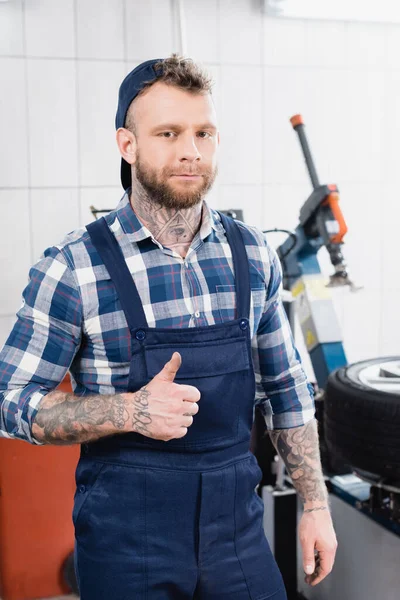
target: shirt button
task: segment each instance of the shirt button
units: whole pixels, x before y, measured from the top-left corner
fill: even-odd
[[[142,330],[138,330],[135,335],[136,339],[140,340],[144,340],[146,336],[146,333]]]
[[[85,493],[86,489],[86,486],[82,484],[83,485],[79,485],[78,489],[80,493]]]
[[[240,328],[243,330],[247,329],[248,325],[248,321],[244,319],[240,321]]]
[[[200,312],[198,311],[197,310],[194,314],[195,317],[198,318],[200,317]]]

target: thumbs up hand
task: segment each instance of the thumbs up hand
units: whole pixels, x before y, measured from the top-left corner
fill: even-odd
[[[197,414],[199,408],[197,403],[200,398],[200,391],[194,386],[174,383],[174,379],[182,363],[180,353],[174,352],[170,360],[166,363],[161,371],[145,386],[134,393],[121,394],[125,400],[131,420],[129,431],[133,431],[151,438],[165,441],[184,437],[193,422],[193,415]]]

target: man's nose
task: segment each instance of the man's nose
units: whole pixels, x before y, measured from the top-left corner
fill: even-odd
[[[192,136],[186,136],[182,138],[182,144],[179,149],[179,160],[187,160],[191,162],[201,159],[201,155],[196,144],[196,138]]]

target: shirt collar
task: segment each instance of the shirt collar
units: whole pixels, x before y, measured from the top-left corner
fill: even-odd
[[[130,192],[130,188],[128,188],[119,203],[116,209],[116,216],[125,234],[127,234],[131,242],[137,242],[149,238],[153,238],[152,234],[149,230],[138,218],[131,205],[129,196]],[[218,212],[210,207],[204,199],[203,203],[202,220],[199,233],[202,240],[210,235],[211,231],[222,232],[223,228]]]

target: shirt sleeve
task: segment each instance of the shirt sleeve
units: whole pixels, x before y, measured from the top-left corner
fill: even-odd
[[[0,437],[4,437],[24,440],[32,444],[43,445],[32,436],[32,424],[42,398],[57,386],[63,379],[80,345],[81,339],[82,307],[80,295],[71,270],[67,264],[61,251],[56,248],[49,248],[40,260],[29,272],[29,282],[23,293],[23,303],[17,314],[17,320],[0,354]]]
[[[282,271],[280,262],[276,252],[265,242],[269,259],[270,273],[264,309],[256,334],[253,338],[253,353],[256,382],[256,404],[260,407],[268,429],[283,429],[301,426],[314,418],[315,410],[313,389],[307,378],[302,365],[300,356],[294,342],[293,336],[283,304],[281,295],[282,285]]]

